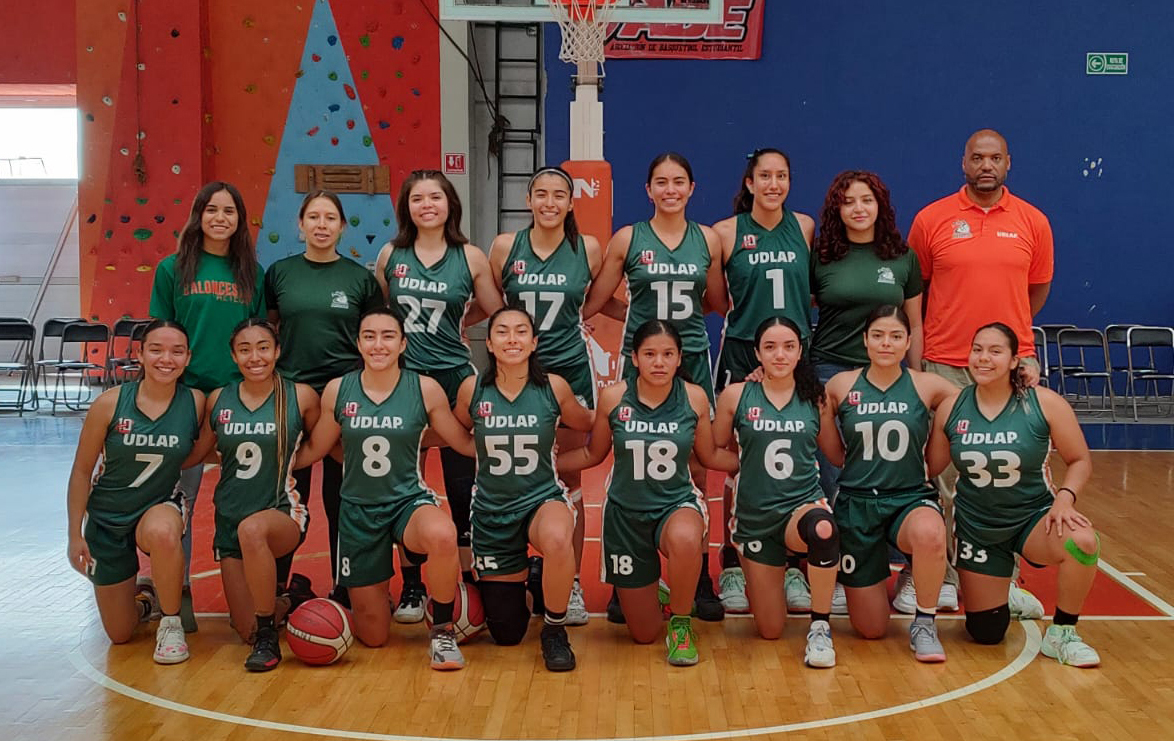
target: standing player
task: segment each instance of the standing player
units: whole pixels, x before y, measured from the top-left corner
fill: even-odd
[[[836,664],[829,619],[839,560],[839,533],[820,485],[816,454],[824,392],[809,361],[803,357],[800,327],[786,317],[765,319],[755,332],[756,364],[763,369],[762,382],[743,381],[728,386],[719,397],[714,425],[714,441],[719,448],[736,444],[740,452],[740,467],[735,486],[730,528],[740,553],[757,630],[762,637],[773,640],[781,636],[787,611],[784,584],[788,553],[807,554],[812,585],[812,609],[804,662],[811,667],[830,667]]]
[[[143,378],[106,391],[95,400],[85,418],[68,485],[68,558],[72,567],[90,578],[104,629],[114,644],[129,642],[136,625],[149,619],[161,609],[153,660],[164,665],[187,660],[188,648],[179,616],[184,567],[181,539],[188,519],[184,497],[178,483],[182,465],[190,463],[199,431],[204,395],[177,382],[190,360],[187,336],[181,325],[170,320],[156,320],[147,327],[142,342]],[[154,586],[136,594],[139,549],[150,557]]]
[[[682,155],[668,151],[651,160],[645,188],[655,210],[650,220],[623,227],[610,240],[603,264],[582,312],[585,318],[601,311],[623,279],[627,279],[628,307],[621,351],[623,380],[634,381],[637,372],[631,362],[635,329],[653,319],[671,323],[681,336],[684,351],[680,360],[690,379],[704,390],[712,409],[713,399],[710,346],[704,319],[705,311],[726,312],[727,298],[721,267],[721,243],[715,231],[686,219],[686,206],[695,189],[691,165]],[[724,611],[713,590],[706,549],[695,595],[698,618],[715,621],[723,619]],[[694,477],[702,491],[705,487],[705,471],[695,468]],[[609,619],[621,618],[609,607]]]
[[[1040,210],[1012,194],[1004,185],[1011,163],[1006,141],[996,130],[984,129],[975,132],[966,142],[962,166],[966,182],[959,191],[929,204],[916,215],[909,233],[909,243],[918,256],[927,295],[925,316],[924,369],[942,376],[960,389],[974,382],[966,370],[974,330],[991,321],[1000,321],[1013,328],[1023,352],[1019,368],[1029,386],[1038,383],[1040,365],[1034,356],[1032,319],[1042,308],[1049,293],[1053,271],[1053,235],[1047,218]],[[1012,616],[1022,619],[1041,619],[1044,610],[1037,599],[1012,581],[1008,592]],[[947,506],[947,516],[957,471],[950,467],[936,481]]]
[[[191,363],[183,374],[182,383],[206,395],[240,377],[227,346],[232,328],[247,318],[264,316],[263,271],[257,260],[243,197],[233,185],[218,180],[204,185],[194,198],[188,219],[179,236],[176,254],[164,258],[157,266],[150,299],[149,313],[154,318],[179,322],[189,333]],[[190,586],[191,532],[187,529],[183,539],[185,559],[184,587],[180,613],[186,632],[198,629],[192,607]],[[181,473],[180,483],[188,513],[194,511],[204,466],[201,459]]]
[[[277,325],[283,350],[277,368],[285,378],[308,385],[320,394],[327,382],[353,369],[360,361],[356,345],[360,316],[366,311],[383,304],[377,283],[370,272],[357,262],[340,254],[337,247],[347,220],[337,194],[319,190],[306,194],[299,211],[299,229],[306,246],[305,253],[280,259],[268,268],[265,278],[265,289],[270,321]],[[322,461],[321,476],[323,503],[328,525],[332,569],[337,573],[337,544],[342,468],[335,460],[328,458]],[[297,488],[306,503],[310,493],[311,469],[307,467],[294,472]],[[349,604],[345,591],[336,589],[331,596],[345,605]]]
[[[815,247],[818,258],[812,261],[812,292],[820,313],[812,344],[812,354],[820,380],[826,383],[834,374],[868,365],[868,356],[861,340],[869,314],[880,305],[901,306],[910,321],[910,345],[905,360],[914,370],[922,367],[922,280],[916,253],[910,250],[897,228],[889,191],[876,174],[860,171],[844,171],[831,182],[821,212],[821,230]],[[893,605],[899,612],[913,614],[916,600],[909,568],[902,571]],[[821,463],[821,485],[829,497],[834,497],[839,471],[824,459]],[[938,604],[939,609],[956,610],[958,604],[956,588],[944,582]]]
[[[462,453],[473,453],[470,435],[454,420],[441,387],[433,379],[400,367],[407,340],[398,316],[386,307],[377,307],[361,317],[358,346],[364,366],[328,383],[322,397],[323,412],[307,446],[298,455],[298,464],[307,464],[327,454],[341,438],[344,463],[339,518],[337,583],[348,590],[354,612],[355,635],[369,647],[385,644],[391,619],[387,585],[394,572],[393,548],[395,544],[428,558],[434,622],[430,637],[430,662],[433,670],[463,669],[464,661],[451,626],[460,567],[455,526],[424,481],[419,466],[420,445],[428,426]]]
[[[393,240],[382,248],[375,265],[375,276],[389,303],[402,317],[404,331],[410,340],[404,354],[405,368],[430,376],[441,385],[452,407],[462,380],[474,373],[462,328],[470,322],[466,313],[473,299],[486,316],[502,305],[487,259],[461,232],[462,205],[454,188],[445,176],[436,170],[416,170],[403,182],[395,204],[399,231]],[[440,448],[446,495],[462,553],[462,564],[469,579],[469,509],[476,462],[449,448]],[[405,586],[394,618],[401,623],[422,621],[425,593],[418,565],[408,565],[400,554]]]
[[[600,269],[602,254],[598,241],[593,236],[580,234],[573,210],[573,182],[571,176],[559,167],[544,167],[530,178],[526,202],[533,215],[532,225],[527,229],[499,235],[490,247],[489,260],[495,282],[509,304],[525,307],[537,323],[537,357],[547,371],[566,379],[579,402],[589,409],[595,409],[596,382],[589,356],[581,309],[592,282]],[[567,613],[567,625],[586,625],[588,617],[578,574],[582,558],[585,520],[580,472],[560,472],[560,478],[568,488],[577,513],[574,538],[576,573]],[[561,426],[557,434],[557,445],[564,450],[585,445],[586,435]],[[604,312],[622,318],[622,308],[616,300],[605,306]]]
[[[890,614],[886,588],[889,571],[888,549],[890,544],[910,558],[917,592],[915,616],[910,627],[910,646],[919,662],[942,662],[946,657],[933,622],[946,565],[946,531],[937,494],[926,478],[924,451],[932,412],[957,393],[953,386],[938,376],[901,367],[910,345],[910,324],[902,309],[887,304],[874,310],[867,321],[864,338],[870,365],[835,375],[826,386],[827,401],[821,422],[820,447],[833,464],[842,467],[834,513],[841,537],[840,583],[845,584],[848,610],[853,627],[866,638],[881,638],[886,632]]]
[[[230,339],[232,354],[243,378],[209,395],[205,437],[213,433],[221,462],[221,475],[214,494],[216,528],[213,545],[229,607],[230,621],[242,639],[254,646],[244,665],[250,671],[274,670],[281,659],[276,626],[281,618],[276,615],[277,559],[292,554],[305,538],[310,517],[303,496],[292,473],[292,464],[304,431],[313,428],[319,413],[319,398],[310,386],[283,379],[275,370],[281,353],[276,331],[267,320],[253,318],[239,324]]]
[[[704,466],[725,471],[737,470],[737,457],[727,450],[715,448],[710,421],[710,405],[704,389],[681,379],[682,338],[673,324],[655,318],[639,326],[632,336],[632,362],[638,377],[616,383],[602,391],[589,446],[559,454],[559,470],[587,468],[598,464],[615,449],[602,523],[602,572],[616,589],[630,635],[637,643],[650,643],[661,634],[663,617],[657,593],[661,554],[666,558],[671,616],[666,641],[668,662],[674,665],[690,665],[698,663],[696,640],[690,618],[694,600],[689,587],[697,583],[707,545],[708,509],[701,491],[694,484],[687,465],[693,452]]]
[[[791,319],[801,330],[800,340],[807,344],[811,330],[809,269],[814,222],[809,216],[785,208],[791,185],[789,157],[776,148],[757,149],[750,155],[734,203],[734,216],[716,223],[713,228],[721,243],[721,261],[729,291],[730,307],[723,330],[715,387],[718,392],[732,383],[741,381],[758,367],[754,339],[757,327],[768,317],[782,316]],[[728,530],[734,483],[727,479],[723,493],[723,526],[722,571],[718,578],[722,605],[730,612],[745,612],[750,608],[745,593],[745,579]],[[807,611],[811,606],[811,596],[797,559],[791,556],[786,574],[788,605],[792,610]]]
[[[525,635],[531,613],[525,602],[525,581],[529,573],[527,551],[530,544],[544,557],[542,578],[545,612],[541,640],[544,663],[549,671],[570,671],[577,665],[566,632],[567,608],[575,573],[573,538],[575,511],[566,486],[559,480],[555,468],[555,438],[560,419],[573,429],[590,430],[592,415],[578,402],[567,380],[544,371],[534,352],[538,344],[532,319],[522,308],[504,307],[490,316],[488,331],[489,366],[483,379],[467,378],[460,387],[455,413],[459,421],[472,429],[477,451],[477,477],[472,502],[472,548],[487,624],[496,643],[515,646]]]
[[[1040,650],[1063,664],[1081,667],[1098,666],[1099,654],[1081,640],[1075,628],[1084,601],[1093,584],[1100,548],[1099,538],[1087,518],[1074,507],[1091,474],[1091,456],[1075,415],[1063,397],[1040,387],[1026,387],[1019,373],[1018,336],[1008,325],[997,322],[981,327],[972,340],[968,369],[975,381],[955,399],[944,402],[935,417],[927,455],[930,474],[939,473],[951,460],[960,472],[955,500],[956,562],[966,603],[966,629],[973,639],[988,646],[1002,641],[1012,615],[1007,601],[1016,553],[1034,564],[1059,566],[1056,610],[1053,623],[1047,630]],[[1053,489],[1047,459],[1051,442],[1067,464],[1061,486]]]

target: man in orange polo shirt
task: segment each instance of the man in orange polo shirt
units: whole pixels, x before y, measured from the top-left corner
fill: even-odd
[[[965,146],[962,167],[966,182],[962,189],[926,206],[916,215],[907,239],[919,259],[927,299],[925,303],[923,369],[943,376],[960,388],[974,382],[967,369],[972,337],[978,328],[995,320],[1012,327],[1019,339],[1020,371],[1030,386],[1038,383],[1040,366],[1035,357],[1032,318],[1043,306],[1049,293],[1053,272],[1053,235],[1047,218],[1040,210],[1012,194],[1004,184],[1011,162],[1006,141],[996,130],[982,129],[971,135]],[[1013,581],[1009,601],[1012,613],[1021,617],[1043,617],[1042,605]],[[958,474],[952,467],[937,482],[951,516],[953,488]],[[957,604],[956,591],[944,588],[943,602]],[[950,581],[956,585],[956,575],[951,568]]]

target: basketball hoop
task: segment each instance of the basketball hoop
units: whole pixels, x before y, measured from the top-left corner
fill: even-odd
[[[562,38],[559,56],[562,61],[577,64],[581,68],[586,64],[594,63],[599,65],[601,77],[605,53],[605,42],[609,22],[618,0],[551,0],[549,6],[553,15],[561,30]]]

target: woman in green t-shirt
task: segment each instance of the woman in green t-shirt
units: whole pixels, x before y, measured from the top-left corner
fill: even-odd
[[[180,322],[190,336],[191,362],[183,374],[183,383],[206,394],[241,377],[229,350],[231,329],[245,319],[263,316],[265,311],[262,287],[262,269],[257,260],[243,197],[234,185],[213,180],[202,187],[193,200],[189,217],[179,237],[176,253],[163,259],[157,266],[150,298],[149,314],[154,318]],[[188,527],[183,537],[185,573],[181,616],[186,632],[197,630],[190,597],[191,531]],[[193,512],[203,472],[203,464],[199,463],[181,472],[180,483],[187,510]]]

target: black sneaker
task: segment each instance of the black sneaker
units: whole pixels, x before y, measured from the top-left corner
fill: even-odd
[[[313,592],[310,578],[301,574],[295,573],[290,577],[288,589],[284,592],[290,601],[290,610],[291,612],[305,602],[316,598],[317,595]]]
[[[707,571],[702,571],[695,594],[694,609],[694,614],[701,620],[712,622],[723,621],[725,612],[722,603],[715,593],[711,577]]]
[[[277,667],[281,660],[281,655],[276,628],[259,628],[256,632],[252,650],[244,665],[247,670],[253,672],[262,672],[269,671]]]
[[[614,587],[606,609],[606,617],[609,622],[617,624],[626,624],[626,620],[621,607],[616,589]]]
[[[532,615],[541,616],[545,615],[544,595],[542,585],[543,563],[542,557],[534,556],[529,559],[529,572],[527,580],[527,588],[532,598]]]
[[[569,643],[565,626],[544,624],[541,634],[542,653],[546,669],[552,672],[560,672],[573,670],[576,666],[576,659]]]

